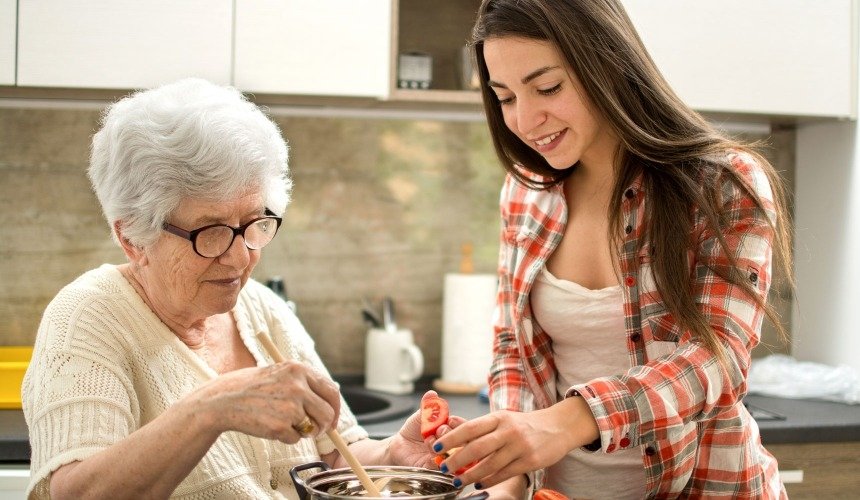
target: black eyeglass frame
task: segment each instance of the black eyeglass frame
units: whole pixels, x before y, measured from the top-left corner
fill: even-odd
[[[196,254],[204,258],[218,258],[228,251],[232,246],[237,236],[242,235],[246,248],[253,250],[258,250],[263,247],[256,249],[249,247],[244,235],[248,227],[262,220],[269,219],[276,221],[276,228],[272,238],[277,234],[283,219],[267,209],[263,217],[256,218],[242,225],[235,227],[224,224],[211,224],[189,231],[165,222],[162,225],[162,229],[169,233],[191,241],[192,247]],[[200,253],[197,248],[197,237],[201,232],[214,227],[226,227],[233,231],[233,236],[230,243],[222,253],[216,256],[205,256]]]

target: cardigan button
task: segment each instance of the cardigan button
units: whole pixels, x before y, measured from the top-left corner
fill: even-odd
[[[635,195],[635,191],[631,188],[630,188],[625,191],[624,196],[628,199],[632,199]]]
[[[630,340],[635,343],[636,342],[637,342],[641,339],[641,335],[639,333],[635,333],[630,336]]]
[[[655,455],[656,454],[656,450],[651,446],[647,446],[645,450],[646,455],[651,456]]]
[[[633,287],[636,283],[636,281],[634,277],[632,276],[627,276],[625,279],[625,284],[629,287]]]
[[[626,234],[630,234],[631,233],[633,229],[632,225],[630,225],[628,224],[625,228],[625,232]]]
[[[630,439],[626,437],[625,437],[620,440],[619,445],[623,448],[627,448],[630,444]]]

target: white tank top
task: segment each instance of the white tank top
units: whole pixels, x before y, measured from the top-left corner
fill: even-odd
[[[557,279],[545,267],[538,276],[531,293],[531,306],[535,320],[551,338],[553,355],[557,370],[557,384],[560,400],[570,387],[600,377],[624,373],[631,367],[626,341],[622,289],[619,285],[597,290],[590,290],[574,282]],[[641,450],[637,447],[608,454],[577,449],[569,453],[560,461],[547,469],[547,487],[559,491],[572,498],[607,499],[626,499],[643,498],[645,491],[645,474]]]

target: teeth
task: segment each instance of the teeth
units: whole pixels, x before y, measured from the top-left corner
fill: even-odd
[[[538,146],[543,146],[548,144],[551,142],[561,134],[559,133],[555,133],[543,139],[536,141],[535,141]]]

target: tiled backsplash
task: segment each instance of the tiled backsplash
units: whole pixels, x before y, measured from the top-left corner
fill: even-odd
[[[394,298],[399,325],[412,329],[426,360],[426,374],[440,373],[443,274],[459,271],[461,244],[473,243],[475,272],[495,272],[498,241],[498,196],[503,176],[492,149],[485,123],[385,119],[276,117],[289,146],[294,192],[280,235],[265,251],[253,277],[262,281],[279,274],[329,369],[342,375],[363,373],[366,327],[359,312],[364,297],[378,303],[385,294]],[[98,126],[99,110],[0,109],[0,318],[0,345],[32,344],[42,311],[56,292],[78,275],[105,262],[121,263],[125,257],[113,243],[85,174],[91,135]],[[780,169],[793,173],[793,131],[775,132],[770,156]],[[768,325],[764,342],[780,353],[788,350],[775,341]],[[788,299],[782,309],[788,322]]]

